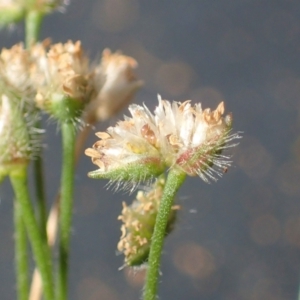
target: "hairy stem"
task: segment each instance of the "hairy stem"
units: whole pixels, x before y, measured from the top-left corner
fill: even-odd
[[[39,35],[40,30],[41,28],[41,24],[43,20],[44,15],[40,12],[35,10],[32,10],[27,12],[25,20],[25,38],[26,48],[29,48],[32,44],[33,43],[37,42]]]
[[[17,199],[14,202],[14,211],[15,241],[15,262],[16,266],[17,288],[17,295],[19,300],[27,300],[29,291],[29,274],[28,259],[27,240],[27,236],[24,223],[23,221],[21,207]]]
[[[72,123],[63,123],[62,126],[63,154],[63,162],[61,182],[61,188],[59,224],[60,243],[59,244],[59,262],[58,273],[57,300],[63,300],[67,299],[68,281],[68,266],[70,246],[71,225],[72,217],[73,200],[74,178],[74,171],[75,135],[75,129]]]
[[[50,252],[45,240],[42,236],[37,222],[35,218],[34,211],[30,199],[27,180],[27,166],[22,166],[10,173],[10,178],[14,191],[16,199],[20,207],[21,212],[24,224],[25,224],[30,242],[31,243],[35,261],[41,274],[43,282],[44,293],[45,299],[49,300],[53,300],[54,296],[53,280],[52,276],[51,259]]]
[[[153,300],[157,299],[157,288],[159,273],[160,260],[165,234],[168,220],[174,200],[176,193],[184,181],[186,175],[180,171],[176,169],[171,169],[168,175],[166,183],[159,208],[153,233],[151,243],[148,263],[148,267],[145,286],[144,291],[144,300]]]

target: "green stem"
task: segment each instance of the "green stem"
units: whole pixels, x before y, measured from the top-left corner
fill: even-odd
[[[25,224],[23,222],[21,207],[16,199],[14,202],[14,214],[15,236],[15,261],[16,265],[17,287],[17,294],[19,300],[28,300],[29,290],[29,274],[27,250],[27,236],[25,228]]]
[[[45,190],[44,179],[43,164],[42,153],[39,153],[39,154],[33,162],[34,166],[34,172],[35,188],[37,203],[37,208],[38,220],[42,236],[47,242],[47,231],[46,233],[47,219],[46,199]],[[40,123],[39,121],[36,125],[36,128],[41,128]]]
[[[164,190],[158,212],[156,219],[154,230],[152,237],[150,250],[148,262],[148,267],[145,286],[144,291],[144,300],[153,300],[157,299],[157,286],[159,274],[160,259],[165,235],[168,220],[174,200],[175,195],[179,188],[185,180],[186,175],[180,171],[176,169],[171,169],[169,172]]]
[[[10,177],[16,198],[20,206],[22,217],[26,227],[29,239],[31,243],[34,256],[37,266],[40,272],[42,277],[44,293],[45,299],[49,300],[53,300],[54,296],[53,281],[51,267],[51,258],[49,248],[40,233],[39,227],[34,215],[34,211],[30,199],[27,181],[27,166],[21,166],[10,173]]]
[[[33,10],[27,12],[25,20],[25,36],[26,48],[30,47],[32,43],[36,42],[38,39],[42,21],[44,16],[41,12]]]
[[[58,282],[57,289],[57,298],[55,299],[63,300],[67,299],[68,284],[68,269],[71,227],[72,216],[73,200],[74,178],[75,160],[74,156],[75,152],[75,129],[72,123],[63,123],[62,126],[63,162],[61,183],[60,212],[60,224],[59,228],[60,232],[59,257]]]
[[[34,166],[35,186],[38,206],[37,208],[40,226],[42,234],[46,240],[46,225],[47,219],[46,204],[46,200],[44,184],[44,177],[43,166],[42,153],[39,153],[38,157],[34,160]],[[25,30],[26,48],[29,48],[34,41],[35,43],[38,39],[40,30],[44,15],[36,10],[29,10],[26,15],[25,22]],[[35,3],[35,0],[33,1],[27,0],[29,7],[34,7]],[[36,128],[42,128],[39,120],[35,125]]]

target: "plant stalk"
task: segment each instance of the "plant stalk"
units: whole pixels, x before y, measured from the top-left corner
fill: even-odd
[[[160,204],[152,237],[149,256],[145,287],[144,288],[144,300],[157,300],[157,287],[159,275],[160,260],[167,224],[168,220],[174,200],[176,193],[184,181],[186,176],[186,174],[179,170],[175,169],[171,169],[169,172]]]
[[[20,300],[27,300],[29,292],[29,272],[28,261],[27,236],[24,222],[23,221],[21,207],[18,201],[14,199],[14,215],[15,237],[15,260],[16,268],[17,290],[17,298]]]
[[[70,122],[61,124],[62,134],[63,156],[63,162],[61,182],[61,193],[59,211],[59,234],[60,238],[59,245],[59,255],[58,278],[56,300],[63,300],[67,299],[68,289],[68,269],[70,246],[71,227],[73,203],[74,176],[75,164],[75,129],[73,124]]]
[[[25,40],[26,48],[30,48],[30,47],[33,43],[37,42],[39,35],[41,27],[41,26],[44,16],[45,15],[40,12],[35,10],[32,10],[27,12],[25,20]]]
[[[37,222],[35,218],[34,211],[30,199],[27,180],[27,166],[23,166],[23,165],[13,170],[10,174],[10,178],[14,191],[17,203],[19,204],[23,221],[26,227],[28,235],[32,248],[35,260],[38,268],[41,274],[43,282],[43,286],[45,299],[50,300],[54,300],[54,291],[52,273],[51,262],[51,258],[49,248],[46,243],[42,236]]]

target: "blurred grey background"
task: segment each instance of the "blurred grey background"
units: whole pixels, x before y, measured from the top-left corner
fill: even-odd
[[[72,0],[64,15],[57,13],[46,18],[40,38],[51,37],[54,42],[64,42],[69,39],[82,41],[83,46],[93,59],[98,58],[104,48],[119,49],[139,62],[138,75],[146,84],[134,100],[140,104],[145,103],[153,110],[157,102],[158,92],[165,99],[182,101],[188,99],[213,108],[224,99],[227,111],[233,112],[235,130],[244,132],[241,144],[234,149],[233,166],[218,182],[209,185],[196,178],[188,178],[178,194],[177,201],[182,207],[175,230],[166,240],[161,267],[162,275],[159,290],[159,300],[288,300],[297,299],[300,275],[300,67],[300,2],[296,0],[187,0],[183,1],[107,0]],[[115,252],[120,233],[120,223],[117,219],[122,207],[121,201],[131,202],[134,196],[108,190],[104,186],[106,182],[87,178],[86,173],[95,169],[89,158],[82,156],[76,174],[76,184],[70,276],[70,300],[131,300],[140,299],[144,273],[126,269],[118,270],[123,264],[123,257]],[[13,244],[12,194],[9,182],[5,181],[0,190],[0,300],[15,299]],[[59,186],[60,166],[60,135],[56,127],[45,119],[47,129],[45,157],[49,206]],[[0,47],[9,47],[23,39],[23,26],[18,26],[12,31],[1,31]],[[96,131],[104,130],[121,118],[122,114],[107,123],[97,125]],[[86,145],[91,146],[97,139],[92,133]]]

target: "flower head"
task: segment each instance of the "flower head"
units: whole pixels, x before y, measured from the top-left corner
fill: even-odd
[[[164,176],[161,176],[152,186],[148,191],[138,191],[136,199],[129,207],[124,201],[123,206],[122,214],[117,218],[123,222],[121,229],[122,235],[118,244],[118,250],[124,254],[125,258],[125,264],[129,266],[139,266],[148,261],[149,251],[155,223],[165,184]],[[179,208],[179,205],[173,205],[171,213],[168,220],[166,235],[170,233],[174,226],[176,219],[176,213]]]
[[[29,70],[31,69],[32,63],[31,57],[29,52],[25,49],[22,43],[20,43],[15,45],[10,49],[3,48],[0,55],[0,73],[1,83],[4,85],[0,88],[6,89],[8,88],[23,97],[25,96],[29,96],[33,97],[34,90],[29,74]]]
[[[153,114],[146,107],[133,104],[129,108],[132,118],[126,117],[124,121],[119,122],[117,126],[108,128],[107,133],[100,133],[96,135],[102,139],[95,143],[93,147],[86,150],[86,154],[92,157],[92,162],[97,165],[100,169],[89,173],[89,177],[116,179],[110,175],[114,172],[119,175],[118,180],[142,180],[144,175],[147,179],[150,175],[156,176],[167,168],[178,168],[190,176],[199,176],[207,182],[211,179],[216,180],[216,175],[222,176],[221,170],[230,165],[229,158],[221,153],[225,148],[233,146],[228,143],[232,140],[240,137],[238,134],[230,134],[232,123],[232,114],[223,117],[224,111],[224,102],[220,103],[214,111],[208,109],[202,110],[201,104],[191,105],[190,100],[182,103],[163,100],[159,97],[159,102]]]
[[[95,68],[93,80],[96,94],[94,98],[87,109],[88,119],[92,120],[99,120],[104,121],[119,111],[130,102],[137,90],[143,85],[143,81],[137,79],[134,73],[134,69],[138,66],[136,60],[131,57],[124,55],[120,52],[111,53],[110,49],[105,49],[102,54],[101,64]]]
[[[31,72],[31,77],[37,88],[36,102],[38,107],[45,110],[56,118],[63,121],[67,119],[75,119],[81,114],[82,110],[89,99],[90,94],[89,77],[90,75],[88,58],[84,55],[83,50],[79,41],[75,43],[69,41],[64,44],[55,44],[51,46],[48,52],[46,51],[47,43],[33,45],[31,51],[32,55],[35,59],[36,63]]]

